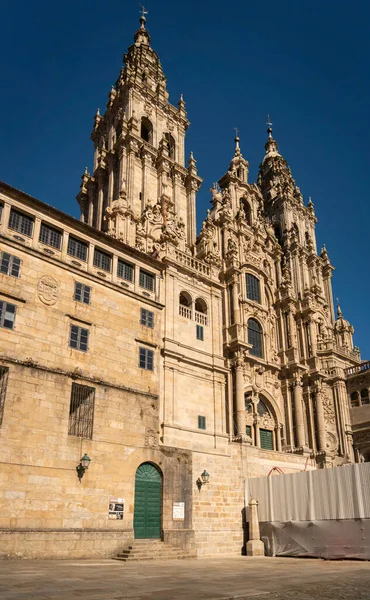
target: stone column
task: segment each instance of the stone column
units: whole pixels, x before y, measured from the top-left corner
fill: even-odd
[[[96,228],[100,230],[102,229],[103,205],[104,191],[104,178],[102,174],[99,174],[99,181],[98,196],[97,209],[96,224]]]
[[[260,419],[258,415],[256,415],[255,418],[254,422],[255,428],[254,426],[255,432],[255,443],[256,447],[260,448],[261,446],[260,432],[260,428],[259,423]]]
[[[318,450],[322,452],[326,450],[326,439],[325,420],[323,402],[323,392],[320,385],[315,388],[316,413],[317,419],[316,427],[317,427]]]
[[[260,538],[260,532],[258,514],[258,503],[255,499],[251,499],[248,505],[249,515],[249,540],[246,545],[246,550],[247,556],[264,556],[264,545]]]
[[[109,163],[108,186],[107,197],[107,206],[111,206],[113,199],[114,187],[115,169],[115,165],[114,156],[111,155],[109,158],[110,158]]]
[[[296,378],[293,384],[293,395],[295,418],[296,439],[296,443],[298,447],[305,447],[305,439],[304,418],[303,409],[302,386],[301,378],[297,377]]]
[[[187,236],[187,240],[189,247],[193,246],[196,240],[196,194],[198,190],[199,186],[197,181],[190,179],[187,183],[186,187],[187,195],[187,220],[186,224]]]
[[[280,452],[282,451],[281,438],[281,430],[282,426],[281,424],[277,424],[275,428],[275,444],[276,450]]]
[[[235,386],[236,408],[237,435],[245,439],[246,435],[246,425],[245,410],[244,387],[243,362],[241,358],[237,358],[235,361]]]
[[[290,339],[290,346],[294,348],[295,348],[297,343],[296,340],[295,321],[294,316],[291,310],[289,310],[288,317],[289,321]]]
[[[312,356],[316,356],[317,342],[316,344],[317,334],[316,328],[314,322],[310,320],[309,323],[310,336],[311,348],[311,354]]]
[[[240,314],[239,303],[238,282],[238,277],[234,275],[232,282],[232,290],[233,308],[234,324],[240,324]]]

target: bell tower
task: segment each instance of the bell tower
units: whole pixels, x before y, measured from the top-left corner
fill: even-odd
[[[140,18],[140,27],[134,35],[134,44],[130,46],[123,59],[123,65],[116,83],[109,93],[105,113],[96,112],[91,138],[94,144],[94,163],[92,175],[85,170],[77,199],[81,210],[81,220],[142,251],[152,253],[161,243],[170,241],[183,250],[194,247],[196,232],[196,219],[195,210],[196,194],[202,181],[198,176],[194,157],[190,157],[188,169],[185,165],[185,133],[189,125],[182,95],[176,107],[169,103],[165,76],[158,56],[151,46],[151,39],[146,27],[146,13],[144,9]]]

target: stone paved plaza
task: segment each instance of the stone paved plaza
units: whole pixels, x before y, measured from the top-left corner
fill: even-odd
[[[251,598],[257,600],[370,600],[370,567],[367,562],[353,561],[326,561],[318,559],[269,558],[255,558],[237,557],[235,558],[199,559],[179,561],[158,561],[127,564],[111,560],[23,561],[8,560],[0,561],[0,596],[2,600],[74,600],[181,600],[185,599],[200,600],[225,600]]]

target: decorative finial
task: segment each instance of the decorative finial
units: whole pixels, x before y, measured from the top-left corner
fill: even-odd
[[[146,17],[144,16],[148,14],[148,12],[144,5],[139,4],[139,5],[141,8],[141,15],[140,17],[141,29],[145,29]]]
[[[266,123],[268,127],[267,131],[268,133],[268,137],[271,138],[272,138],[272,121],[271,123],[270,115],[267,115],[267,121]]]
[[[85,170],[84,174],[87,175],[89,174],[87,165],[85,168]]]
[[[237,127],[234,127],[235,133],[235,139],[234,139],[236,146],[236,151],[239,151],[240,149],[239,143],[240,141],[239,135],[239,131]]]
[[[337,304],[337,316],[338,318],[342,317],[342,313],[339,303],[339,298],[336,298]]]
[[[100,110],[101,109],[97,108],[96,116],[100,116]]]

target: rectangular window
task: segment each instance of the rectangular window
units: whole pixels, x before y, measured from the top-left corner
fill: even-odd
[[[0,272],[10,276],[17,277],[18,279],[20,272],[20,267],[21,263],[21,259],[6,252],[0,252]]]
[[[61,246],[62,233],[58,230],[44,223],[41,224],[39,241],[46,245],[53,247],[59,250]]]
[[[1,426],[3,418],[5,402],[6,392],[7,387],[8,373],[9,369],[6,367],[0,367],[0,426]]]
[[[77,349],[83,351],[88,351],[88,346],[89,330],[76,325],[71,324],[70,331],[70,337],[69,344],[71,348]]]
[[[256,302],[261,303],[260,284],[260,282],[258,278],[248,273],[246,275],[247,294],[247,298]]]
[[[140,268],[139,286],[143,288],[150,291],[154,291],[154,275],[145,271],[141,269]]]
[[[140,321],[141,324],[147,327],[152,328],[154,327],[154,313],[151,311],[141,308],[141,312]]]
[[[74,300],[87,304],[90,304],[91,291],[91,287],[79,282],[75,282]]]
[[[246,425],[246,435],[250,437],[251,437],[251,427],[250,425]]]
[[[9,228],[15,230],[20,233],[29,237],[32,237],[34,219],[28,216],[13,209],[11,209],[9,220]]]
[[[199,341],[204,341],[204,328],[202,325],[198,325],[197,323],[196,328],[196,339],[201,340]]]
[[[95,388],[75,383],[72,383],[69,416],[69,423],[68,434],[71,435],[91,439],[93,431],[94,404],[95,398]]]
[[[94,258],[93,262],[94,266],[99,268],[105,271],[110,272],[111,268],[111,256],[102,251],[95,248],[94,253]]]
[[[12,304],[8,303],[4,301],[0,301],[0,327],[10,329],[14,328],[15,317],[16,311],[16,306]]]
[[[69,236],[68,242],[67,253],[71,256],[75,257],[83,261],[87,261],[87,244],[71,236]]]
[[[206,417],[204,416],[198,415],[198,428],[204,430],[206,429]]]
[[[268,430],[262,429],[260,429],[260,444],[262,449],[274,450],[273,449],[273,432]]]
[[[124,279],[127,281],[132,282],[133,280],[134,270],[134,266],[119,259],[118,260],[117,271],[117,275],[119,278]]]
[[[154,351],[150,350],[146,348],[140,347],[139,350],[139,367],[143,369],[153,371],[154,369]]]

